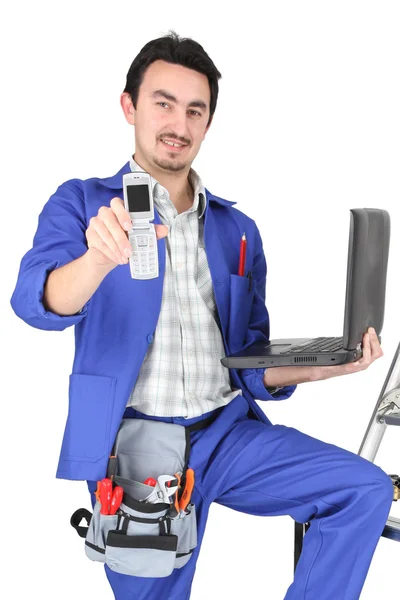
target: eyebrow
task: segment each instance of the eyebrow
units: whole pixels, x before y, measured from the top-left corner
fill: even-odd
[[[177,100],[173,95],[166,91],[161,89],[157,90],[152,93],[152,98],[163,97],[172,102],[177,102]],[[207,107],[206,103],[204,101],[200,100],[194,100],[188,103],[188,107],[195,107],[200,108],[206,111]]]

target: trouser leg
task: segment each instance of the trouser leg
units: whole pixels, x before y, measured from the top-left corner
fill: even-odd
[[[120,574],[113,571],[105,564],[105,569],[106,575],[114,593],[116,600],[185,600],[190,597],[190,592],[196,564],[208,514],[209,507],[203,500],[201,496],[195,488],[192,498],[196,506],[196,513],[198,528],[198,544],[187,564],[179,569],[174,569],[171,575],[167,577],[155,578],[147,578],[131,576]]]
[[[359,598],[371,561],[389,514],[393,497],[393,486],[389,476],[376,465],[349,451],[309,436],[295,429],[281,425],[271,425],[243,418],[234,424],[221,440],[203,472],[203,478],[199,483],[208,499],[243,512],[256,515],[289,515],[298,522],[311,522],[310,527],[305,535],[293,582],[288,589],[284,600],[355,600]]]
[[[242,397],[236,397],[207,429],[194,433],[189,464],[196,472],[196,483],[193,498],[198,510],[198,545],[191,559],[182,569],[176,570],[169,577],[158,579],[139,578],[121,575],[106,569],[116,600],[188,600],[210,506],[213,501],[240,511],[256,515],[289,515],[298,522],[312,523],[305,536],[293,583],[289,587],[285,600],[358,600],[374,553],[390,511],[393,495],[393,486],[390,478],[382,469],[358,455],[304,434],[296,429],[280,425],[271,425],[247,418],[248,405]]]

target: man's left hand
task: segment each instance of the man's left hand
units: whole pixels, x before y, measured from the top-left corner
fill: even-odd
[[[383,356],[383,352],[374,328],[370,327],[367,333],[364,334],[362,343],[363,355],[361,359],[357,361],[335,366],[331,366],[311,367],[310,381],[322,380],[338,376],[356,373],[366,369],[377,359]]]
[[[264,377],[264,386],[270,387],[293,385],[300,383],[323,380],[338,376],[355,373],[364,370],[370,366],[375,360],[384,355],[374,328],[370,327],[363,337],[362,347],[363,349],[363,355],[360,360],[340,365],[326,366],[300,366],[270,367],[265,370]]]

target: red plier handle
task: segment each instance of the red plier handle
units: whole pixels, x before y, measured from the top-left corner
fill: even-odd
[[[112,482],[110,478],[105,478],[98,482],[97,490],[95,494],[97,499],[101,505],[100,514],[105,515],[114,515],[118,509],[122,501],[124,491],[121,486],[116,486],[113,492]]]
[[[109,513],[110,515],[114,515],[118,509],[122,501],[124,491],[122,487],[117,485],[114,489],[113,496],[112,495],[111,505]]]
[[[101,505],[100,514],[104,515],[108,515],[110,513],[112,496],[112,483],[111,479],[105,478],[98,483],[99,501]]]

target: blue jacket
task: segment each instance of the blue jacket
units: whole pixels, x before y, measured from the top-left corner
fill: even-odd
[[[158,240],[159,277],[145,281],[133,280],[130,275],[129,264],[118,266],[107,275],[80,313],[70,316],[61,316],[45,309],[42,303],[44,284],[51,271],[83,255],[87,250],[86,231],[91,217],[97,215],[100,206],[109,204],[114,195],[123,198],[122,175],[130,171],[128,161],[117,174],[109,178],[72,179],[61,184],[45,205],[40,215],[32,248],[22,258],[16,286],[11,299],[12,308],[18,316],[31,326],[46,330],[60,330],[75,325],[75,354],[69,382],[69,408],[56,477],[79,480],[101,480],[105,475],[108,458],[130,394],[156,328],[161,304],[165,262],[165,239]],[[206,190],[207,205],[204,217],[204,240],[226,352],[235,352],[255,342],[269,340],[269,316],[265,305],[266,263],[259,231],[253,220],[232,206],[234,203],[215,196]],[[252,410],[261,421],[271,423],[254,400],[279,400],[289,398],[297,386],[286,386],[273,397],[265,388],[263,382],[264,369],[230,369],[231,384],[241,389]],[[246,274],[249,269],[253,271],[253,287],[248,291],[249,279],[237,275],[240,241],[243,230],[247,238]],[[162,223],[156,209],[154,223]]]

